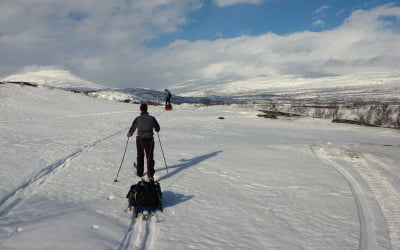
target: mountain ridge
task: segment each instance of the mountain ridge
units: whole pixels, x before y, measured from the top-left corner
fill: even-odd
[[[260,77],[238,81],[224,81],[198,82],[194,80],[174,85],[169,88],[173,94],[173,100],[177,103],[197,103],[201,102],[214,103],[260,103],[273,101],[278,102],[288,102],[292,101],[338,103],[355,102],[400,103],[400,76],[394,76],[388,73],[380,73],[373,73],[357,74],[352,77],[334,76],[322,78],[297,78],[290,76],[284,76],[280,79],[270,79],[266,77]],[[77,92],[83,92],[93,97],[126,102],[160,101],[164,100],[163,90],[136,87],[128,88],[112,88],[80,78],[65,70],[47,69],[11,75],[0,80],[11,83],[22,82],[34,84],[43,87],[55,88]]]

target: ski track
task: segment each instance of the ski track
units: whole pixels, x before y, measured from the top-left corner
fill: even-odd
[[[119,247],[118,246],[118,250],[122,250],[129,249],[130,244],[131,246],[131,241],[133,233],[133,231],[137,231],[135,230],[136,226],[136,218],[135,220],[133,213],[132,215],[131,222],[127,230]]]
[[[370,163],[365,155],[361,153],[360,162],[361,163],[358,167],[360,175],[366,180],[371,189],[374,196],[379,204],[386,221],[388,229],[391,242],[391,249],[400,249],[400,210],[399,206],[400,202],[400,194],[393,186],[390,182],[387,177],[383,176],[380,168],[387,169],[381,164],[377,164],[377,162]]]
[[[345,169],[348,167],[357,172],[372,192],[373,197],[378,204],[386,223],[390,249],[400,249],[400,192],[392,185],[391,181],[398,182],[399,176],[395,173],[384,163],[366,153],[354,151],[354,149],[348,148],[340,149],[353,158],[352,161],[343,160],[343,155],[339,155],[339,158],[333,159],[329,153],[329,148],[325,148],[312,146],[311,150],[313,154],[336,169],[345,179],[349,185],[355,200],[360,224],[360,238],[359,249],[378,249],[378,241],[375,230],[378,229],[374,223],[375,218],[367,199],[367,191],[363,191],[362,184],[353,177],[350,171]],[[390,177],[385,176],[384,173],[389,174]]]
[[[365,196],[363,191],[360,185],[354,177],[343,167],[339,164],[333,160],[329,158],[328,153],[322,148],[315,149],[312,145],[311,150],[314,155],[334,168],[345,179],[349,186],[355,201],[356,206],[357,210],[360,227],[359,249],[364,250],[377,249],[376,241],[376,236],[374,230],[373,215],[370,210]]]
[[[108,140],[122,133],[125,129],[112,134],[97,140],[78,149],[73,152],[65,157],[58,160],[44,168],[37,174],[28,180],[20,186],[3,198],[0,202],[0,218],[5,217],[12,210],[22,201],[31,194],[38,188],[45,183],[46,179],[56,174],[57,170],[62,169],[68,166],[69,162],[78,157],[84,153],[90,151],[94,147],[100,143],[104,141]]]
[[[119,250],[138,249],[138,250],[153,249],[157,238],[156,234],[157,230],[155,224],[154,218],[152,218],[157,216],[155,215],[150,217],[149,221],[143,221],[140,215],[136,218],[132,215],[131,222],[127,230],[119,247],[118,248]],[[136,239],[132,242],[132,238]]]

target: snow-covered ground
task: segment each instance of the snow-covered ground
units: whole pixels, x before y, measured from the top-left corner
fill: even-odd
[[[127,140],[126,133],[138,111],[138,105],[101,100],[56,89],[37,88],[7,84],[0,84],[0,249],[400,249],[400,130],[366,127],[332,123],[328,120],[304,118],[270,120],[257,117],[257,111],[230,106],[202,106],[175,105],[172,112],[164,112],[161,107],[150,106],[149,113],[157,117],[161,126],[160,137],[169,169],[166,172],[159,142],[155,148],[156,178],[160,181],[163,192],[164,213],[159,212],[147,222],[132,218],[132,214],[126,211],[127,203],[125,196],[130,186],[138,181],[132,165],[136,155],[134,141],[129,141],[127,153],[119,176],[119,182],[114,182]]]

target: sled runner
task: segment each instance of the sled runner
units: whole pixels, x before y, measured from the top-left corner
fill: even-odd
[[[148,182],[141,180],[136,184],[131,186],[129,191],[126,197],[129,203],[128,207],[130,211],[133,209],[134,216],[136,219],[141,212],[143,220],[148,220],[150,214],[154,215],[157,210],[163,211],[162,202],[162,195],[161,188],[159,182]]]

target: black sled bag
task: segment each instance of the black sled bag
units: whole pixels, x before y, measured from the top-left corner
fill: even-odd
[[[157,182],[152,182],[140,181],[136,184],[131,186],[126,198],[128,198],[129,206],[138,207],[142,211],[146,210],[153,211],[158,209],[162,210],[161,201],[162,203],[162,194],[160,184]]]

